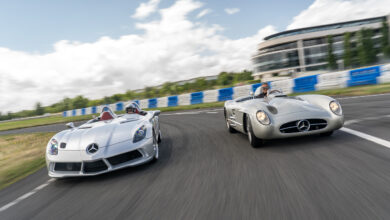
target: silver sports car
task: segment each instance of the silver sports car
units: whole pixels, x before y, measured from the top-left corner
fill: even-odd
[[[238,131],[248,135],[249,142],[253,147],[257,147],[261,146],[264,140],[319,134],[326,136],[330,136],[334,131],[342,127],[344,122],[344,118],[341,106],[336,100],[330,97],[322,95],[304,95],[292,97],[288,97],[278,90],[270,90],[265,98],[257,98],[260,94],[260,86],[254,93],[246,97],[241,97],[230,101],[226,101],[224,107],[224,113],[227,127],[230,132]]]
[[[132,103],[126,107],[126,113],[122,115],[115,115],[108,107],[104,107],[99,117],[97,117],[76,128],[72,123],[66,124],[70,129],[60,132],[53,136],[47,145],[46,158],[48,173],[50,177],[58,178],[76,176],[88,176],[101,174],[126,167],[139,165],[151,161],[157,160],[159,155],[159,148],[158,144],[161,140],[161,134],[159,124],[159,117],[160,111],[142,111],[136,103]]]

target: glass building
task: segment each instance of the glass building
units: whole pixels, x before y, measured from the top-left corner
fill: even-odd
[[[285,31],[265,37],[263,42],[259,44],[257,52],[252,58],[254,69],[253,76],[257,79],[261,79],[264,81],[268,81],[290,77],[298,77],[299,75],[306,74],[324,72],[328,67],[327,59],[328,53],[328,36],[332,36],[333,42],[333,52],[336,57],[339,69],[343,69],[343,62],[344,34],[348,32],[352,33],[351,43],[353,47],[356,47],[356,32],[364,28],[373,30],[373,35],[374,43],[378,46],[375,42],[379,42],[381,35],[381,29],[383,21],[390,23],[390,16],[385,16],[345,22],[318,26]]]

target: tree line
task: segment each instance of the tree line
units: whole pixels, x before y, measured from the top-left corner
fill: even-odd
[[[146,87],[140,92],[129,90],[124,93],[120,93],[110,96],[106,96],[101,99],[91,100],[81,95],[71,98],[66,97],[58,103],[43,107],[41,103],[36,103],[34,110],[25,110],[13,113],[9,112],[5,114],[0,113],[0,120],[9,120],[15,118],[29,117],[33,116],[42,115],[46,113],[55,113],[69,110],[115,103],[121,101],[136,100],[160,97],[201,91],[205,90],[223,88],[243,84],[259,82],[253,79],[251,71],[245,70],[241,72],[221,72],[215,80],[206,80],[206,78],[202,77],[196,79],[192,82],[187,82],[183,84],[178,82],[167,82],[160,86],[150,87]]]

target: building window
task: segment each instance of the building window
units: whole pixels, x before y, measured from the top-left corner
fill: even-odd
[[[297,48],[297,42],[290,42],[290,43],[275,45],[277,46],[273,46],[261,49],[259,52],[261,53],[259,54],[264,53],[278,51],[292,49]]]
[[[326,38],[322,37],[323,38],[318,38],[306,40],[303,41],[303,46],[305,47],[318,45],[327,43],[327,42]]]
[[[327,65],[325,64],[321,64],[323,65],[318,65],[314,66],[306,67],[306,71],[314,71],[325,70],[327,69]]]
[[[294,50],[292,51],[286,51],[270,54],[265,55],[255,58],[254,60],[257,72],[261,72],[279,69],[294,67],[299,66],[298,50]]]

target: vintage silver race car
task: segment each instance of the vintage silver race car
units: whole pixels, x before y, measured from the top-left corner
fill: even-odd
[[[131,103],[126,109],[126,114],[120,115],[115,115],[108,107],[104,107],[99,117],[95,118],[76,128],[72,123],[66,124],[70,129],[58,133],[52,137],[47,145],[46,154],[46,160],[49,177],[57,178],[77,176],[88,176],[101,174],[126,167],[139,165],[151,161],[157,160],[159,156],[159,146],[158,144],[161,140],[161,135],[159,123],[159,117],[160,111],[142,111],[136,103]]]
[[[260,87],[254,93],[248,96],[225,102],[224,109],[224,113],[227,127],[230,132],[238,131],[248,135],[249,142],[253,147],[257,147],[261,146],[264,140],[319,134],[326,136],[330,136],[334,131],[342,127],[344,122],[344,118],[341,106],[336,100],[330,97],[322,95],[304,95],[288,97],[278,90],[274,90],[268,91],[266,98],[257,98],[260,94]]]

